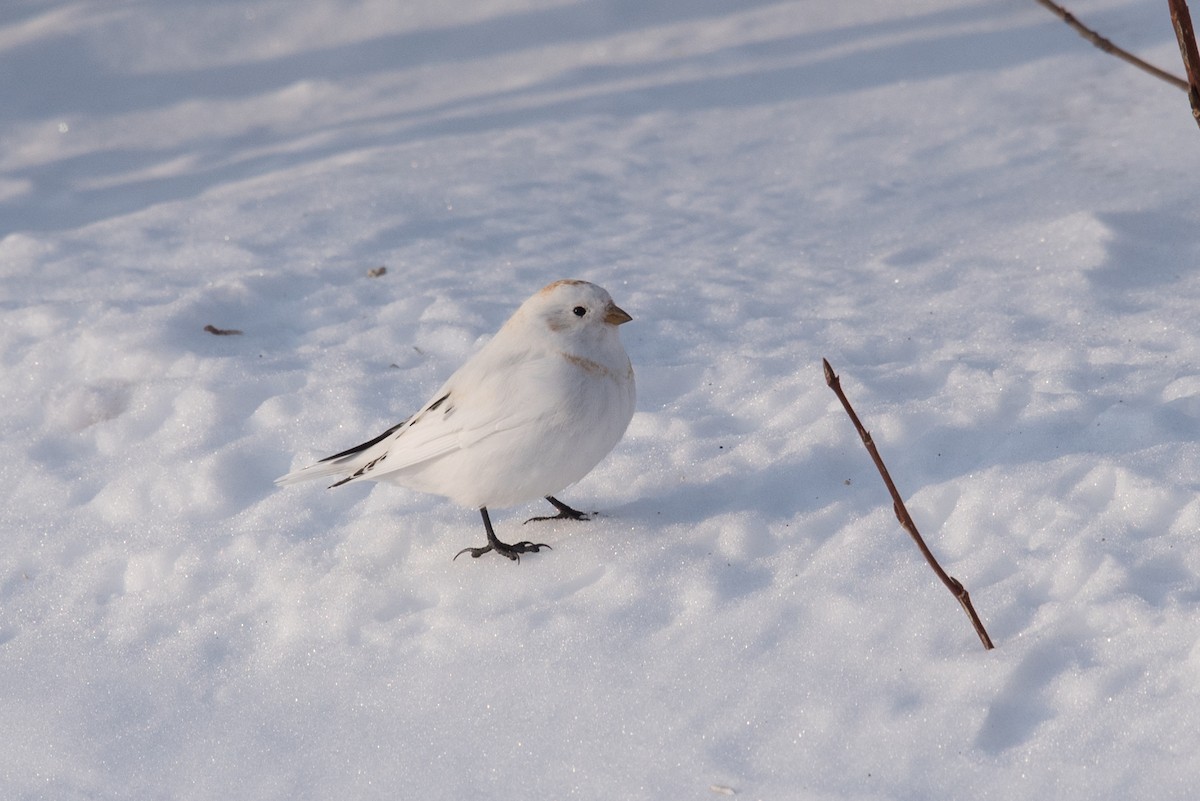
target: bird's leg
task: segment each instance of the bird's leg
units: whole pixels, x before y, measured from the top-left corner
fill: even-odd
[[[495,535],[486,506],[480,509],[487,536],[488,544],[484,546],[475,548],[465,548],[457,553],[453,559],[456,559],[464,553],[469,553],[473,558],[477,558],[488,552],[493,550],[511,560],[520,562],[520,553],[539,552],[541,548],[552,549],[547,544],[537,544],[527,541],[519,542],[511,545],[501,542]]]
[[[527,519],[524,523],[539,521],[562,519],[579,520],[589,520],[590,518],[588,514],[575,509],[560,501],[552,496],[546,496],[546,500],[550,503],[558,510],[558,514],[550,516],[540,516]]]

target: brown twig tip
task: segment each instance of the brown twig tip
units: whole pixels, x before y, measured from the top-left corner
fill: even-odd
[[[209,324],[204,327],[204,331],[217,336],[234,336],[243,334],[242,330],[232,329],[225,329],[219,328],[211,324]]]
[[[827,359],[822,359],[825,380],[838,397],[851,420],[877,468],[893,500],[893,510],[901,526],[910,536],[935,574],[956,598],[968,616],[985,650],[991,650],[994,646],[970,600],[969,594],[963,585],[944,571],[922,538],[905,505],[869,433],[859,419],[840,385],[840,379],[833,370]]]

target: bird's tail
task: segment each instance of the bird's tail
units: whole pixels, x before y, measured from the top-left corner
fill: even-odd
[[[353,475],[358,466],[350,464],[344,464],[339,461],[330,463],[319,462],[286,474],[275,479],[274,484],[281,486],[285,486],[325,477],[336,476],[347,477],[347,474]]]
[[[379,444],[404,425],[403,422],[394,426],[373,439],[344,451],[325,458],[316,463],[277,478],[275,484],[282,486],[324,477],[339,476],[340,480],[331,485],[331,487],[340,485],[361,477],[386,455],[386,447]]]

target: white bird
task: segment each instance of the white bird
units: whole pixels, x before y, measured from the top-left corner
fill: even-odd
[[[487,510],[545,498],[559,511],[557,515],[527,519],[588,519],[587,515],[557,500],[554,495],[583,478],[617,445],[631,420],[635,403],[635,382],[631,363],[620,339],[618,327],[632,319],[601,287],[581,280],[562,280],[549,284],[524,302],[488,343],[454,373],[417,413],[368,441],[275,480],[282,485],[320,477],[341,477],[331,487],[362,479],[385,481],[447,498],[480,511],[488,538],[485,546],[460,550],[476,558],[492,550],[510,559],[550,546],[525,541],[509,545],[496,538]]]

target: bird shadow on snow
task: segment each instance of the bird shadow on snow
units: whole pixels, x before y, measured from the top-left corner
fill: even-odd
[[[793,538],[769,531],[772,526],[789,524],[797,515],[810,515],[834,501],[834,496],[816,497],[813,487],[833,486],[828,465],[838,463],[843,456],[836,449],[814,448],[806,452],[802,462],[775,461],[759,469],[741,464],[714,477],[699,480],[689,479],[644,487],[640,497],[604,511],[602,515],[633,525],[642,532],[654,532],[662,526],[678,527],[693,533],[668,547],[685,551],[690,555],[720,553],[729,560],[728,567],[742,565],[745,581],[727,586],[730,595],[741,595],[769,581],[769,573],[750,570],[748,566],[757,560],[770,557],[789,545]],[[795,537],[811,538],[816,542],[836,532],[806,528],[795,532]],[[733,550],[720,546],[717,540],[733,533]]]
[[[1195,272],[1200,264],[1200,234],[1195,217],[1181,214],[1173,207],[1129,212],[1103,213],[1096,215],[1114,237],[1107,245],[1107,260],[1103,265],[1086,273],[1098,302],[1118,314],[1133,312],[1161,304],[1161,292]]]
[[[386,138],[390,144],[564,122],[595,114],[626,118],[651,112],[726,109],[797,100],[965,72],[993,70],[1054,55],[1075,44],[1046,21],[999,31],[947,33],[939,30],[995,17],[998,12],[982,6],[837,28],[630,65],[576,67],[519,90],[483,93],[463,100],[351,120],[323,120],[318,112],[307,126],[288,126],[284,132],[240,129],[225,136],[158,149],[115,147],[14,169],[9,177],[39,188],[0,204],[0,228],[11,230],[63,230],[199,194],[212,187],[380,144],[379,122],[392,124]],[[59,35],[0,52],[0,94],[20,101],[8,104],[5,115],[11,121],[71,118],[75,115],[132,113],[168,108],[183,98],[234,101],[266,96],[305,81],[338,82],[450,61],[472,60],[558,45],[578,44],[669,24],[707,22],[719,25],[755,4],[719,2],[640,4],[623,1],[582,3],[515,13],[456,26],[418,30],[231,65],[173,72],[127,74],[106,63],[82,34]],[[57,84],[70,90],[34,94],[23,90],[33,76],[49,73],[71,77]],[[191,165],[148,178],[113,178],[181,160]],[[878,35],[929,30],[902,43],[875,43]],[[793,66],[757,65],[762,60],[810,55],[809,62]],[[706,70],[726,69],[732,62],[749,68],[735,76],[707,77]]]

